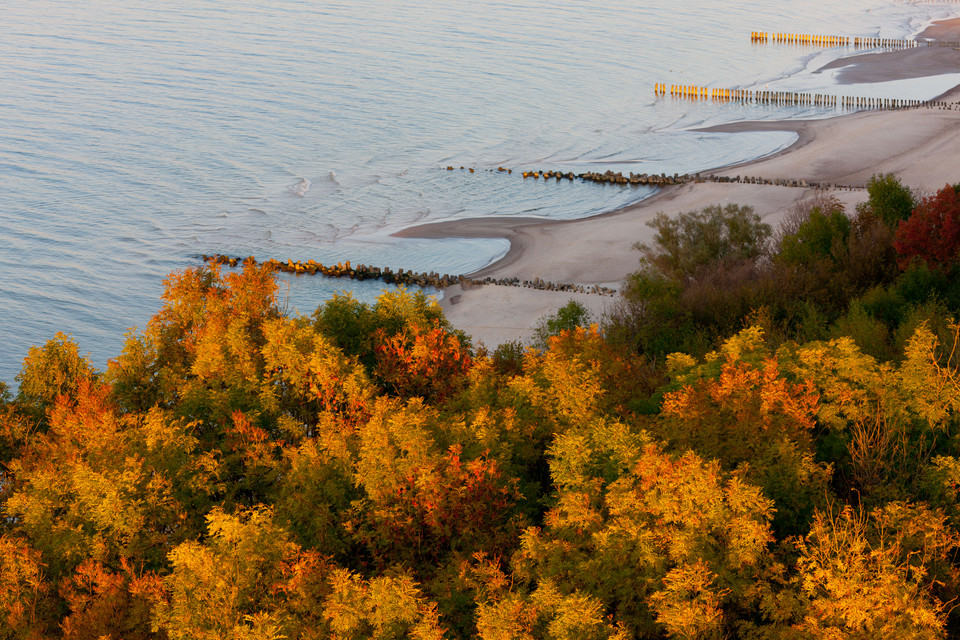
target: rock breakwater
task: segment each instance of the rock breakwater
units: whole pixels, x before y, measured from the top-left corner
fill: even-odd
[[[536,278],[532,280],[522,280],[518,278],[471,278],[461,274],[455,275],[376,267],[360,264],[353,267],[349,261],[327,266],[313,260],[295,261],[289,259],[285,262],[271,259],[260,262],[253,256],[245,258],[216,254],[199,256],[203,261],[212,265],[221,265],[233,268],[244,265],[262,265],[277,271],[299,275],[319,275],[331,278],[344,278],[358,280],[379,280],[389,284],[423,287],[442,289],[454,285],[469,286],[499,286],[520,287],[541,290],[613,296],[617,294],[617,290],[597,284],[569,283],[558,283]]]

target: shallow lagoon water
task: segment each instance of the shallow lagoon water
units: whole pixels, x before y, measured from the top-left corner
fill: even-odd
[[[834,113],[816,109],[701,103],[655,97],[656,82],[751,89],[773,83],[785,90],[814,87],[810,68],[852,51],[750,44],[750,31],[783,31],[867,36],[906,37],[952,8],[881,0],[672,1],[613,1],[588,9],[574,0],[434,3],[303,1],[115,0],[81,3],[58,0],[7,0],[0,11],[6,28],[0,47],[0,266],[0,379],[11,384],[30,345],[43,343],[59,331],[70,333],[99,368],[118,352],[126,329],[143,325],[157,309],[165,275],[197,264],[201,253],[362,263],[453,273],[474,271],[507,250],[504,241],[391,239],[390,232],[421,222],[490,215],[578,218],[618,208],[647,195],[650,190],[574,183],[542,183],[481,169],[499,167],[685,173],[768,154],[793,142],[792,134],[705,134],[686,130],[700,125],[740,119],[825,116]],[[290,308],[307,314],[333,291],[347,287],[366,300],[376,296],[379,284],[301,278],[281,287]],[[843,93],[929,99],[955,78],[890,87],[848,87]],[[443,170],[447,165],[477,167],[475,174]]]

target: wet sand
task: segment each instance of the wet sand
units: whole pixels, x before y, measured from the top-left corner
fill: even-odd
[[[749,184],[704,182],[667,187],[642,202],[606,214],[573,221],[549,221],[527,218],[483,218],[434,223],[406,229],[395,235],[426,238],[464,237],[507,238],[512,246],[503,258],[472,275],[477,277],[510,278],[618,287],[626,276],[639,268],[639,255],[632,245],[652,240],[653,230],[646,224],[660,211],[672,216],[711,205],[732,203],[752,206],[765,221],[775,226],[796,202],[814,194],[812,189]],[[924,107],[898,111],[865,111],[823,120],[733,123],[705,129],[712,132],[793,131],[799,139],[787,149],[758,160],[701,173],[705,175],[801,179],[812,182],[863,186],[874,173],[894,173],[909,187],[928,193],[960,180],[960,111]],[[491,348],[507,340],[528,340],[538,319],[554,311],[571,299],[579,300],[599,319],[616,301],[615,297],[496,286],[461,288],[447,288],[442,305],[451,322]],[[843,82],[869,82],[936,75],[960,71],[960,51],[938,47],[919,47],[907,50],[854,56],[833,63]],[[940,22],[924,32],[921,37],[960,40],[960,19]],[[865,190],[833,190],[851,213],[856,204],[867,199]],[[949,102],[960,101],[960,90],[954,89],[940,98]]]

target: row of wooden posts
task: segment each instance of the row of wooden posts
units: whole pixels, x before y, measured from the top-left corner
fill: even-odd
[[[306,261],[281,261],[269,259],[260,263],[252,256],[245,258],[217,255],[202,255],[201,259],[208,264],[235,267],[242,265],[254,265],[261,264],[274,270],[297,275],[320,275],[332,278],[343,278],[359,280],[379,280],[387,284],[394,284],[442,289],[457,284],[468,287],[490,285],[519,287],[562,292],[604,295],[616,295],[616,290],[596,284],[588,285],[569,283],[555,283],[538,278],[522,281],[518,278],[470,278],[464,275],[452,275],[433,272],[416,272],[411,270],[383,268],[364,265],[351,266],[350,260],[332,265],[325,265],[311,259]]]
[[[727,101],[784,105],[803,105],[833,107],[844,107],[860,109],[900,109],[918,107],[949,107],[953,104],[941,101],[928,101],[908,99],[875,98],[781,91],[736,89],[715,88],[683,85],[668,85],[664,83],[655,83],[655,95],[701,100]]]
[[[751,42],[758,43],[769,43],[806,45],[827,47],[838,46],[852,46],[856,48],[910,48],[922,46],[960,47],[960,41],[920,40],[897,39],[873,37],[856,37],[829,35],[761,32],[755,31],[751,33]]]
[[[853,40],[859,41],[861,38],[853,38],[842,36],[816,35],[806,34],[778,33],[758,32],[755,31],[751,33],[751,42],[769,42],[795,44],[807,44],[821,46],[849,46]]]

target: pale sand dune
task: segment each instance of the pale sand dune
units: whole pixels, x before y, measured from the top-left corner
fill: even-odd
[[[653,231],[645,224],[660,211],[672,215],[710,205],[733,203],[750,205],[766,221],[774,226],[796,202],[813,194],[811,189],[710,182],[669,187],[641,203],[588,219],[562,222],[525,219],[488,218],[430,224],[405,230],[398,235],[413,237],[502,237],[511,240],[511,249],[502,259],[473,275],[530,280],[539,277],[546,281],[592,285],[618,286],[625,276],[637,269],[639,255],[631,245],[650,241]],[[795,145],[770,157],[737,166],[714,170],[713,175],[801,179],[812,182],[862,186],[873,174],[893,172],[907,185],[930,192],[960,180],[960,111],[924,108],[907,110],[863,112],[819,121],[739,123],[714,127],[712,131],[788,130],[799,133]],[[463,291],[459,287],[448,289],[441,304],[452,323],[490,347],[511,339],[528,340],[538,319],[554,311],[574,297],[599,318],[617,299],[607,296],[541,291],[517,287],[483,286]],[[913,48],[909,65],[898,64],[899,73],[920,77],[944,72],[944,49]],[[856,62],[856,73],[874,78],[872,68],[896,53],[867,56]],[[864,190],[839,190],[830,192],[845,202],[848,212],[867,197]],[[960,20],[929,37],[956,38]],[[956,89],[941,99],[955,102],[960,96]],[[960,65],[960,52],[950,51]]]

